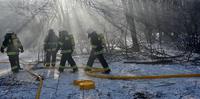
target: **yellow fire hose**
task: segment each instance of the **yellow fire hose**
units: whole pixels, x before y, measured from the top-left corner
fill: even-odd
[[[187,78],[196,77],[200,77],[200,74],[180,74],[164,75],[160,75],[144,76],[131,76],[113,75],[99,74],[99,72],[103,72],[107,69],[97,68],[93,68],[95,67],[91,68],[91,71],[86,71],[86,73],[85,71],[86,75],[93,77],[105,79],[118,80],[131,80],[146,79],[160,79],[175,78]],[[43,84],[43,78],[39,75],[35,74],[35,73],[28,70],[25,70],[29,73],[37,78],[38,81],[39,79],[40,83],[38,87],[37,93],[35,99],[40,99],[41,92]],[[66,67],[66,69],[69,68],[69,69],[73,67]],[[82,69],[85,67],[80,67],[78,68]],[[1,63],[9,63],[7,62],[0,62]],[[50,69],[52,68],[48,68],[46,69]]]
[[[35,73],[28,70],[26,70],[26,71],[35,77],[36,77],[36,81],[37,80],[40,82],[38,87],[35,99],[40,99],[40,97],[43,85],[43,78],[39,75]]]
[[[85,71],[86,75],[93,77],[105,79],[120,80],[130,80],[145,79],[160,79],[175,78],[187,78],[196,77],[200,77],[200,74],[180,74],[164,75],[160,75],[144,76],[124,76],[120,75],[118,76],[114,75],[98,74],[99,72],[103,72],[107,69],[100,68],[92,67],[91,68],[90,67],[91,71],[86,71],[86,73]],[[55,69],[55,67],[48,67],[45,69]],[[73,67],[65,67],[65,69],[73,69]],[[77,67],[80,69],[84,69],[85,67],[83,66],[81,67]]]
[[[37,91],[36,98],[34,99],[40,99],[41,92],[43,84],[43,78],[39,76],[39,79],[40,83]]]
[[[144,76],[124,76],[120,75],[118,76],[114,75],[98,74],[98,72],[102,72],[106,70],[104,69],[100,69],[101,68],[97,69],[92,69],[92,71],[86,71],[86,75],[93,77],[105,79],[118,80],[131,80],[146,79],[160,79],[175,78],[187,78],[196,77],[200,77],[200,74],[180,74],[164,75],[160,75]]]
[[[36,77],[36,81],[37,79],[40,83],[39,84],[35,98],[36,99],[40,99],[41,92],[43,84],[43,77],[42,77],[39,75],[29,70],[26,69],[24,70],[33,76]],[[6,63],[6,64],[11,62],[6,62],[7,61],[3,62],[0,62],[1,64],[5,64]],[[33,65],[35,64],[29,63],[30,64],[21,63],[24,65]],[[30,67],[32,66],[28,66]],[[30,69],[31,69],[32,68],[30,68]]]
[[[2,64],[6,64],[11,62],[3,61],[1,62],[0,63]]]
[[[0,64],[7,64],[11,62],[5,61],[0,61]],[[27,65],[36,65],[33,63],[28,63],[26,64],[22,63],[20,64]]]

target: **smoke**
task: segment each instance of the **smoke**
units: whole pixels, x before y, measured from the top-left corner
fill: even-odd
[[[0,33],[1,43],[3,40],[4,36],[9,28],[11,30],[16,33],[17,33],[22,43],[27,50],[30,49],[42,49],[44,39],[47,34],[48,29],[53,28],[57,35],[60,30],[66,30],[70,33],[74,35],[77,45],[77,47],[84,45],[86,48],[89,47],[87,36],[87,33],[88,29],[92,29],[100,33],[103,33],[104,29],[108,23],[106,23],[106,21],[102,16],[97,13],[94,13],[94,11],[82,1],[76,0],[43,0],[45,1],[37,0],[33,0],[29,1],[25,0],[5,0],[0,2],[0,7],[5,9],[0,11],[1,14],[0,19],[1,23],[0,25],[0,29],[1,35]]]

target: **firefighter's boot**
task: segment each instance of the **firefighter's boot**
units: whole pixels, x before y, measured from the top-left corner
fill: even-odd
[[[72,73],[74,73],[78,72],[78,67],[74,67]]]
[[[108,69],[104,71],[103,74],[110,74],[111,70],[112,69]]]

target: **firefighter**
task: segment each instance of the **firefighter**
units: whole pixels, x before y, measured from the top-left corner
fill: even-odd
[[[19,52],[23,53],[24,52],[23,47],[18,37],[16,36],[18,35],[13,32],[10,32],[6,34],[5,37],[5,38],[1,47],[1,52],[4,53],[4,50],[6,47],[7,51],[7,55],[8,55],[11,66],[11,69],[13,73],[18,73],[21,68],[20,69],[19,57]]]
[[[44,46],[44,50],[46,55],[45,56],[45,67],[49,67],[51,65],[53,67],[55,67],[56,63],[56,55],[58,51],[58,38],[55,33],[53,29],[50,29],[48,32],[48,34],[46,38],[45,37]]]
[[[62,54],[60,63],[59,72],[63,72],[65,67],[66,61],[68,61],[68,62],[72,68],[73,69],[73,73],[77,72],[78,70],[78,69],[74,60],[72,57],[72,53],[73,53],[75,47],[75,43],[74,40],[73,35],[68,34],[68,32],[64,30],[65,31],[60,31],[59,34],[59,49],[61,49],[61,54]]]
[[[100,62],[105,70],[105,72],[103,73],[109,74],[111,70],[109,68],[108,64],[105,59],[103,55],[103,52],[105,44],[105,40],[103,34],[97,34],[96,31],[92,31],[94,32],[88,34],[88,38],[90,38],[91,46],[92,44],[92,49],[90,54],[89,59],[87,63],[87,67],[85,69],[86,71],[90,71],[95,59],[98,58]]]

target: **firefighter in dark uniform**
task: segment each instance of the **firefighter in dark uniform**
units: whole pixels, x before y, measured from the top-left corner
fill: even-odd
[[[73,58],[72,59],[72,54],[74,50],[75,46],[75,44],[74,40],[73,35],[68,34],[68,32],[66,31],[60,31],[59,34],[59,49],[61,49],[61,55],[62,53],[60,64],[59,71],[62,72],[63,72],[65,67],[66,61],[68,61],[68,62],[72,68],[73,69],[73,73],[77,72],[78,70],[77,66]]]
[[[15,33],[11,32],[12,33],[7,33],[5,36],[5,38],[1,47],[1,52],[4,53],[4,49],[7,48],[7,55],[8,55],[11,66],[11,69],[13,73],[16,73],[20,71],[18,70],[22,69],[21,67],[20,69],[19,57],[19,52],[23,52],[22,53],[24,52],[23,47],[19,39]]]
[[[48,34],[46,38],[45,37],[44,46],[44,50],[46,55],[45,56],[45,66],[48,67],[51,65],[53,67],[55,67],[56,63],[56,55],[58,51],[58,38],[53,30],[54,29],[50,29],[48,32]]]
[[[91,46],[92,44],[92,49],[90,54],[89,59],[87,63],[87,67],[84,69],[87,71],[91,70],[91,68],[93,64],[95,59],[98,58],[100,62],[105,70],[104,74],[105,72],[106,74],[110,73],[111,69],[110,71],[108,64],[105,59],[103,55],[104,48],[105,44],[105,40],[103,34],[97,34],[96,31],[92,31],[94,32],[88,34],[88,38],[90,38]]]

